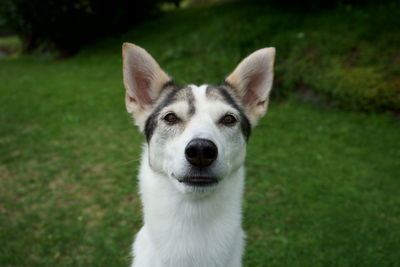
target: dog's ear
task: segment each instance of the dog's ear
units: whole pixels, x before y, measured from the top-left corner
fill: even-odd
[[[255,125],[258,119],[262,117],[266,112],[268,104],[268,100],[273,81],[273,72],[275,53],[275,48],[271,47],[269,48],[264,48],[256,51],[241,61],[234,71],[226,78],[226,81],[230,86],[234,90],[241,100],[246,113],[248,115],[252,125]]]
[[[123,60],[123,78],[126,91],[125,102],[127,111],[133,114],[136,123],[141,129],[144,125],[144,121],[156,100],[159,97],[164,85],[171,79],[168,76],[160,67],[150,54],[142,48],[130,43],[124,43],[122,48]]]

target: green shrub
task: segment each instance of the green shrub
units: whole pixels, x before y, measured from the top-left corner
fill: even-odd
[[[381,110],[400,112],[400,74],[398,49],[396,44],[400,43],[400,23],[396,18],[400,15],[398,5],[394,4],[381,5],[354,8],[351,6],[313,16],[309,16],[301,27],[301,37],[289,49],[285,60],[277,69],[281,71],[276,73],[282,82],[280,89],[286,93],[295,90],[307,89],[327,97],[333,102],[347,109],[368,111]]]

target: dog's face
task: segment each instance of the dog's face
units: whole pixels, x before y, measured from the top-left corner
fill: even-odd
[[[250,124],[248,119],[241,109],[233,102],[233,98],[225,99],[229,89],[222,87],[215,87],[205,85],[198,87],[192,85],[181,88],[172,86],[166,90],[165,94],[147,119],[144,131],[149,143],[149,163],[153,170],[167,174],[178,187],[185,190],[212,188],[212,185],[217,185],[219,181],[240,167],[244,162],[246,141],[250,130]]]
[[[123,69],[126,92],[126,104],[128,112],[132,113],[137,124],[146,137],[148,145],[148,159],[150,167],[156,172],[163,174],[182,192],[202,192],[211,190],[217,187],[223,179],[229,179],[230,175],[239,169],[244,164],[246,146],[251,130],[259,118],[265,114],[268,102],[268,97],[272,84],[273,63],[275,52],[274,48],[265,48],[255,52],[241,62],[232,74],[228,76],[225,83],[220,86],[206,85],[199,86],[191,85],[180,87],[176,86],[148,53],[140,47],[130,44],[123,44]]]

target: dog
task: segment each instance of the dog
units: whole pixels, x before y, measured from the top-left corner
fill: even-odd
[[[176,86],[173,81],[160,67],[150,54],[141,47],[125,42],[122,49],[123,59],[123,78],[126,91],[125,100],[127,111],[133,115],[134,122],[145,136],[146,140],[143,149],[139,174],[139,189],[143,207],[144,225],[137,234],[133,246],[133,267],[241,267],[245,235],[241,227],[242,213],[242,199],[245,175],[244,165],[247,142],[254,126],[267,110],[269,95],[272,85],[275,48],[264,48],[256,51],[241,61],[234,71],[228,76],[222,85],[196,85]]]

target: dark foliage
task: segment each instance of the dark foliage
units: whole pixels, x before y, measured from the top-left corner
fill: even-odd
[[[305,0],[301,1],[295,0],[252,0],[256,2],[262,3],[286,10],[299,11],[309,11],[311,12],[316,11],[336,8],[340,6],[349,5],[363,5],[372,3],[377,1],[371,0],[332,0],[328,1],[314,0]],[[393,0],[381,0],[381,2],[393,2]]]
[[[87,0],[2,0],[0,8],[2,15],[7,21],[9,25],[21,38],[23,42],[23,48],[25,52],[31,52],[42,46],[54,48],[64,55],[72,54],[78,50],[82,45],[98,37],[124,30],[128,27],[149,16],[155,12],[159,0],[148,0],[144,1],[124,0],[103,1]]]

